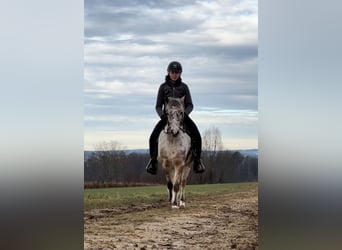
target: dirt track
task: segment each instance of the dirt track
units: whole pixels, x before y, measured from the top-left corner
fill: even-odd
[[[85,213],[84,220],[84,249],[90,250],[105,249],[182,249],[258,249],[258,202],[257,189],[253,189],[252,191],[226,194],[205,199],[195,199],[187,201],[186,208],[182,209],[171,209],[166,201],[153,204],[148,204],[124,206],[108,209],[94,210]]]

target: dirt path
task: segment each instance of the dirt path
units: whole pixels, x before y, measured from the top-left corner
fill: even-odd
[[[186,208],[182,209],[171,209],[167,202],[163,202],[152,204],[144,204],[137,206],[133,205],[118,207],[110,209],[93,210],[85,213],[84,220],[84,249],[90,250],[105,249],[181,249],[258,249],[258,204],[257,189],[246,192],[234,193],[217,196],[206,199],[195,199],[187,201]]]

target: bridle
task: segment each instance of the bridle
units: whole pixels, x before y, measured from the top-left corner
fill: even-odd
[[[180,111],[166,112],[167,120],[167,124],[166,131],[165,129],[166,134],[173,134],[171,135],[176,136],[180,133],[179,132],[178,130],[176,134],[172,133],[172,128],[170,127],[171,125],[170,120],[178,119],[176,120],[179,122],[178,129],[182,131],[183,132],[185,132],[184,125],[183,127],[184,119],[184,111],[178,110]],[[176,117],[174,117],[174,115],[176,112]]]

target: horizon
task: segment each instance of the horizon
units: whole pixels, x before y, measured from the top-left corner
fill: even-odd
[[[247,149],[229,149],[215,150],[218,151],[227,151],[225,150],[231,151],[246,150],[246,151],[249,150],[258,150],[258,148],[251,148]],[[137,150],[135,151],[140,150],[150,150],[147,148],[136,148],[134,149],[117,149],[117,151],[133,151]],[[86,151],[104,151],[102,150],[83,150]]]

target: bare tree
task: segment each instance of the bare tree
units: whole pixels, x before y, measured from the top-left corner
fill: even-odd
[[[107,185],[107,182],[117,182],[129,184],[130,183],[164,183],[165,178],[161,167],[159,170],[157,176],[152,176],[146,173],[145,166],[150,157],[148,153],[131,153],[127,155],[123,146],[118,141],[106,141],[95,145],[96,151],[93,151],[91,155],[85,159],[84,166],[84,173],[85,181],[97,181]],[[203,152],[202,157],[203,162],[206,167],[206,171],[202,175],[195,174],[191,171],[188,182],[189,184],[210,183],[218,183],[242,181],[254,181],[258,179],[258,161],[257,157],[246,157],[239,152],[224,150],[220,131],[215,126],[203,132],[202,143]]]
[[[95,145],[95,149],[98,151],[117,151],[124,150],[124,147],[122,147],[121,143],[117,141],[113,140],[109,141],[104,141]]]
[[[204,132],[203,138],[202,141],[202,145],[203,151],[205,151],[207,155],[211,158],[211,157],[215,157],[217,154],[217,152],[223,150],[223,144],[220,131],[219,130],[217,127],[212,127]]]
[[[212,127],[204,132],[203,138],[202,141],[203,155],[203,159],[207,169],[206,168],[205,176],[204,176],[207,182],[215,182],[222,177],[220,177],[222,170],[217,167],[219,166],[215,166],[215,163],[217,159],[218,153],[219,152],[223,150],[223,145],[220,130],[216,127]]]
[[[124,166],[126,156],[123,150],[124,150],[120,143],[112,140],[107,142],[102,142],[96,145],[95,144],[96,154],[101,164],[108,181],[112,181],[114,180],[119,181],[122,174],[122,170]]]

